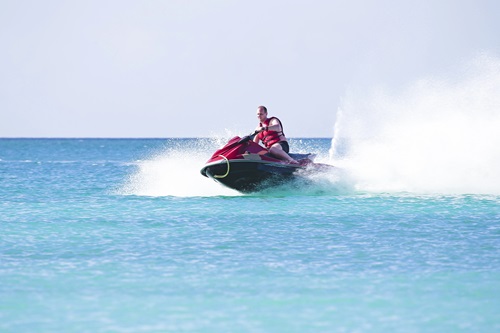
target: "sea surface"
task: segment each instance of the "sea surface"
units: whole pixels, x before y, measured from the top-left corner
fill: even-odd
[[[472,184],[452,167],[432,178],[432,169],[415,170],[416,161],[409,168],[402,159],[390,174],[380,159],[347,158],[331,139],[290,139],[293,152],[316,152],[318,161],[338,166],[335,172],[311,176],[308,180],[253,194],[239,194],[202,176],[199,171],[214,150],[229,138],[203,139],[0,139],[0,332],[398,332],[500,332],[500,190],[494,181],[499,169],[483,169],[482,173],[466,170],[477,179]]]

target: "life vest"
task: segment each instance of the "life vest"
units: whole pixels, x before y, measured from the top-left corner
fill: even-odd
[[[276,143],[282,141],[280,138],[282,136],[284,137],[283,127],[281,122],[278,118],[274,117],[272,117],[267,119],[263,123],[259,123],[261,127],[268,127],[270,122],[272,119],[276,119],[281,127],[281,131],[274,131],[270,130],[266,131],[263,131],[258,134],[258,138],[263,142],[266,148],[269,148]]]

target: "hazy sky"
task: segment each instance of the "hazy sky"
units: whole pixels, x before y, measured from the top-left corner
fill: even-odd
[[[444,75],[455,66],[483,51],[500,55],[500,1],[421,0],[409,1],[385,0],[305,1],[154,0],[78,1],[0,0],[0,137],[205,137],[229,131],[245,135],[257,126],[255,110],[258,105],[266,105],[272,115],[281,117],[288,137],[332,137],[336,111],[348,89],[369,89],[376,86],[401,87],[425,76]]]

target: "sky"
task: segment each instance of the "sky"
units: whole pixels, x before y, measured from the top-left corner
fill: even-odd
[[[266,105],[270,114],[281,118],[288,137],[332,137],[338,108],[349,91],[366,91],[381,86],[397,89],[411,84],[420,78],[436,75],[446,76],[459,65],[483,52],[500,56],[500,2],[493,0],[418,0],[413,1],[367,0],[312,1],[278,0],[231,1],[227,0],[82,0],[68,1],[46,0],[0,0],[0,137],[208,137],[232,133],[240,135],[248,134],[257,126],[256,107]]]

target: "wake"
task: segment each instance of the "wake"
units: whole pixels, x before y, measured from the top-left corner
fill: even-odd
[[[500,194],[500,79],[500,59],[483,55],[476,59],[464,70],[460,71],[455,79],[433,78],[418,81],[404,91],[396,93],[381,89],[373,92],[366,97],[352,92],[346,97],[338,111],[334,137],[332,141],[331,157],[335,164],[349,171],[355,182],[355,187],[357,191],[468,194]]]

